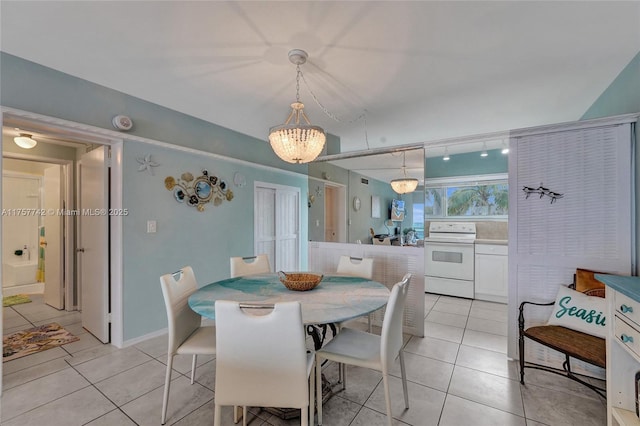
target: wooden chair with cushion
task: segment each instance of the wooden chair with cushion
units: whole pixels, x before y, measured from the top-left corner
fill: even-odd
[[[524,309],[526,305],[545,306],[553,306],[557,302],[543,303],[537,303],[525,301],[520,304],[519,311],[519,347],[520,383],[524,384],[524,368],[533,368],[563,375],[588,387],[605,398],[606,390],[580,379],[571,369],[570,359],[574,358],[601,368],[606,368],[606,342],[604,338],[599,337],[559,325],[539,325],[525,328]],[[546,366],[525,361],[525,337],[564,354],[563,371]],[[574,283],[568,287],[588,296],[605,297],[605,285],[594,278],[595,271],[578,269],[574,278]]]

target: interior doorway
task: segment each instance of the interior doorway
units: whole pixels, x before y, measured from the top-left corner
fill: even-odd
[[[3,144],[3,208],[16,213],[15,217],[3,217],[3,230],[18,228],[17,222],[28,221],[23,227],[34,227],[28,232],[3,232],[3,296],[14,294],[42,294],[44,302],[55,309],[81,312],[83,327],[104,343],[110,342],[109,239],[109,147],[76,140],[69,141],[43,133],[37,134],[39,149],[21,150],[10,144],[11,136],[2,138],[10,143]],[[6,279],[12,277],[14,263],[25,271],[23,279],[34,283],[20,283]],[[22,250],[14,249],[19,239],[29,237]],[[33,271],[26,271],[28,261],[33,265]],[[90,173],[99,169],[99,176]],[[29,187],[28,182],[37,182]],[[7,133],[3,127],[3,136]],[[18,178],[27,183],[22,184]]]
[[[324,187],[325,231],[325,242],[338,242],[343,243],[347,242],[346,219],[346,187],[343,185],[332,184],[325,182]]]
[[[44,294],[45,303],[59,310],[76,310],[73,291],[74,283],[74,263],[73,248],[74,228],[73,221],[64,215],[65,207],[73,204],[73,172],[72,161],[53,159],[31,158],[6,152],[3,156],[3,188],[2,195],[3,217],[2,260],[3,264],[2,283],[3,296],[23,294]]]

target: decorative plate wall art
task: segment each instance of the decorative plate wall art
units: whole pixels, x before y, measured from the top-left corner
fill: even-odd
[[[172,191],[175,200],[180,203],[185,203],[189,206],[196,207],[198,211],[204,211],[205,205],[211,201],[216,206],[221,205],[224,200],[231,201],[234,196],[233,192],[229,189],[227,183],[222,179],[214,175],[209,175],[208,170],[203,170],[202,175],[196,178],[189,172],[185,172],[177,179],[171,176],[166,177],[164,182],[167,190]]]

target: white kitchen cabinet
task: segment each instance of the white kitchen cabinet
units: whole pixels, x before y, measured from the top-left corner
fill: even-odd
[[[503,303],[508,303],[508,249],[507,245],[489,244],[475,244],[475,299]]]
[[[606,372],[607,396],[607,425],[612,426],[640,426],[640,420],[636,414],[636,375],[640,370],[640,277],[595,274],[596,278],[607,285],[606,292],[608,311],[606,322],[608,328],[607,343]]]

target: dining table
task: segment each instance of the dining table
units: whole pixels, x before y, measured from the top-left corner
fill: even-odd
[[[301,302],[302,318],[307,332],[313,339],[316,351],[322,346],[329,327],[336,333],[336,324],[363,316],[375,311],[386,305],[390,292],[384,284],[361,277],[338,275],[323,275],[322,280],[315,288],[305,291],[289,290],[280,280],[277,273],[239,276],[214,282],[197,289],[188,299],[188,304],[192,310],[204,317],[215,320],[215,300],[229,300],[251,305],[271,305],[282,302],[297,301]],[[300,415],[300,410],[269,407],[265,410],[286,420]],[[325,401],[333,395],[333,385],[323,376],[323,392]]]
[[[375,311],[386,305],[390,292],[384,284],[361,277],[338,275],[324,275],[319,285],[309,291],[296,291],[287,289],[275,273],[241,276],[217,281],[200,288],[189,297],[188,302],[191,309],[205,318],[215,319],[215,300],[228,300],[252,304],[272,304],[289,301],[299,301],[301,306],[304,325],[318,325],[339,323],[360,317]]]

